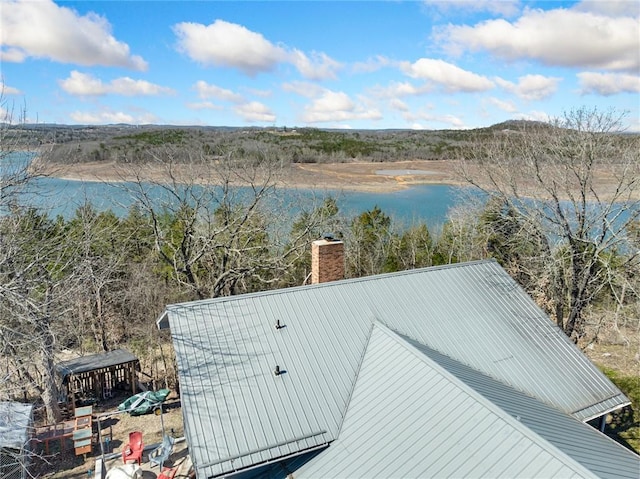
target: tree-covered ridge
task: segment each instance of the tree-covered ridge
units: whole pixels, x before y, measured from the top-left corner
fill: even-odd
[[[270,151],[286,163],[313,163],[360,160],[365,161],[435,160],[455,158],[462,146],[470,144],[481,130],[332,130],[313,128],[280,127],[276,128],[232,128],[161,126],[149,125],[138,126],[122,125],[97,126],[24,125],[20,128],[10,130],[9,134],[26,148],[51,145],[50,161],[62,163],[94,161],[139,162],[152,161],[154,149],[178,146],[203,149],[211,159],[234,152]]]
[[[153,130],[113,137],[113,140],[120,140],[129,141],[133,143],[143,143],[155,146],[166,144],[178,145],[186,142],[188,135],[186,131],[177,129],[162,129],[160,130]]]

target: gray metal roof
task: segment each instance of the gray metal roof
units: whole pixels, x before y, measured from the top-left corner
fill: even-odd
[[[597,477],[588,470],[461,381],[384,326],[375,325],[339,436],[329,447],[295,472],[295,478],[338,477],[358,478],[387,477],[410,478],[433,477],[444,478]]]
[[[25,446],[31,434],[32,423],[33,419],[33,405],[15,402],[8,402],[4,401],[0,403],[0,448],[20,450]]]
[[[159,326],[170,325],[179,369],[185,430],[199,478],[220,475],[322,446],[337,439],[367,346],[373,323],[377,322],[455,360],[583,421],[628,403],[628,399],[576,348],[495,261],[482,261],[239,296],[172,305],[159,320]],[[277,364],[285,372],[277,377],[272,373]],[[284,327],[276,329],[276,320]]]
[[[102,353],[94,354],[83,356],[70,360],[60,362],[54,366],[63,379],[72,374],[77,374],[93,370],[124,364],[129,362],[138,361],[138,358],[126,350],[120,349]]]
[[[450,373],[524,425],[536,434],[553,445],[600,478],[609,479],[637,479],[640,475],[640,457],[592,427],[541,402],[468,367],[423,345],[406,337],[400,336],[419,351],[445,369]]]

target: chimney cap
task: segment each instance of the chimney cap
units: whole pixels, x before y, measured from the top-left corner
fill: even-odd
[[[327,241],[338,241],[338,237],[337,239],[334,234],[330,232],[326,232],[322,233],[322,239],[326,240]]]

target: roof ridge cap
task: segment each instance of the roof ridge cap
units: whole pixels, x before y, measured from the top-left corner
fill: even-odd
[[[165,310],[160,316],[156,322],[159,322],[166,314],[169,310],[191,306],[197,304],[203,304],[233,301],[239,298],[266,296],[285,293],[293,293],[313,289],[337,286],[341,284],[371,281],[388,278],[451,269],[469,267],[481,264],[489,264],[493,263],[498,264],[494,258],[485,259],[417,268],[358,277],[344,279],[315,284],[309,284],[245,293],[237,295],[215,297],[169,304],[165,306]]]
[[[345,407],[342,413],[342,416],[340,422],[334,441],[339,439],[349,407],[351,403],[354,391],[358,382],[361,370],[371,339],[375,325],[379,323],[378,319],[374,319],[371,323],[369,329],[366,342],[362,350],[355,376],[349,393],[348,399],[345,403]]]

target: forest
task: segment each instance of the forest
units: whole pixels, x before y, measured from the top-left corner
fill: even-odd
[[[621,113],[582,108],[547,123],[511,122],[473,131],[335,131],[300,128],[248,129],[107,126],[95,127],[30,126],[5,122],[0,133],[0,163],[15,151],[39,150],[40,160],[22,169],[0,169],[0,370],[0,399],[38,401],[48,422],[59,420],[59,387],[53,367],[63,351],[83,354],[125,347],[140,358],[147,377],[166,387],[179,388],[170,340],[154,326],[166,304],[308,284],[310,271],[310,243],[328,231],[344,240],[346,278],[488,258],[495,258],[574,342],[585,351],[597,344],[618,345],[631,359],[628,367],[608,372],[633,400],[636,412],[640,407],[640,386],[632,371],[639,363],[640,307],[640,136],[620,133]],[[426,224],[401,225],[378,207],[345,217],[332,197],[298,210],[288,221],[272,195],[275,181],[288,164],[307,162],[392,161],[401,159],[446,159],[458,162],[460,178],[484,193],[483,201],[470,201],[452,211],[441,230],[431,232]],[[166,173],[153,181],[140,174],[129,191],[135,202],[126,215],[97,210],[88,202],[67,219],[22,204],[20,197],[38,177],[44,162],[116,161],[139,172],[150,163]],[[630,423],[618,425],[628,430],[626,440],[637,449],[638,411]],[[150,196],[149,184],[161,185],[167,196],[161,201]],[[236,185],[248,186],[239,196]]]

